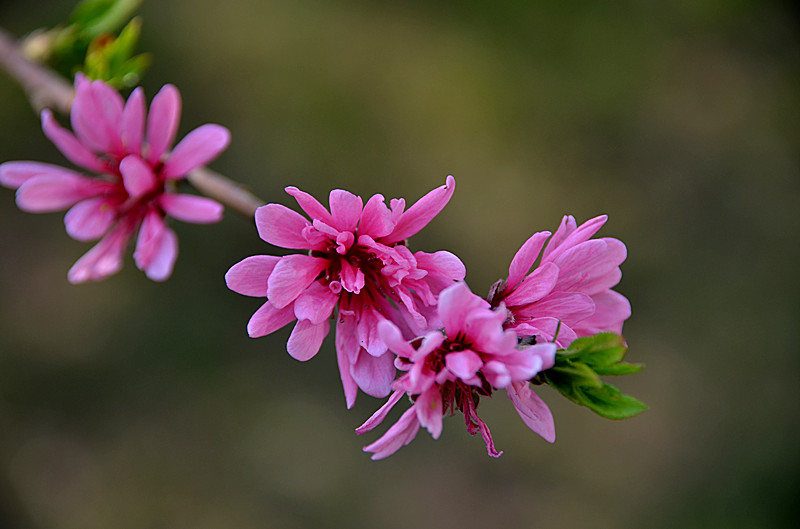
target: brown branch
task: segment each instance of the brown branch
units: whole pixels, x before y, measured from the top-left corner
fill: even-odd
[[[52,71],[25,58],[13,38],[0,27],[0,65],[25,91],[34,109],[38,112],[45,108],[51,108],[65,114],[69,112],[74,93],[72,85]],[[228,207],[252,219],[256,209],[266,203],[254,195],[244,186],[205,167],[192,170],[187,177],[188,181],[204,194],[219,201]]]

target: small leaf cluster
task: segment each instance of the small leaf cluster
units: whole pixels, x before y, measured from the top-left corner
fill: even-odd
[[[25,51],[29,58],[46,63],[63,75],[71,79],[79,71],[91,79],[100,79],[119,89],[134,86],[139,83],[142,74],[152,61],[148,54],[133,55],[141,33],[141,18],[130,18],[143,0],[82,0],[72,13],[66,26],[60,26],[47,31],[33,34],[26,40]]]
[[[563,349],[557,352],[554,366],[538,375],[533,382],[549,384],[574,403],[587,407],[602,417],[613,419],[622,419],[632,417],[647,409],[646,405],[633,397],[624,394],[614,386],[603,382],[600,377],[611,375],[615,376],[636,373],[643,369],[643,365],[623,362],[627,349],[621,336],[613,333],[600,333],[595,335],[574,340],[567,349]]]

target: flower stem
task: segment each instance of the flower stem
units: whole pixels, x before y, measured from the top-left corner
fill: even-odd
[[[65,114],[69,113],[74,93],[72,85],[50,69],[26,59],[15,41],[4,29],[0,28],[0,67],[6,70],[9,74],[24,90],[33,108],[38,112],[45,108],[50,108]],[[249,218],[253,218],[257,208],[266,202],[254,195],[243,185],[205,167],[200,167],[190,172],[186,179],[196,188],[205,195],[215,199],[230,208]]]

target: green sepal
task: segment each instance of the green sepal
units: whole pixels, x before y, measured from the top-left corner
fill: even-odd
[[[84,0],[73,10],[68,23],[75,25],[81,37],[86,37],[90,40],[102,34],[107,34],[115,32],[129,20],[135,11],[140,7],[142,0]]]

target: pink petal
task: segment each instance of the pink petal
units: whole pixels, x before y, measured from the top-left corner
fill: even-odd
[[[300,254],[296,254],[282,257],[273,270],[268,281],[268,297],[271,303],[278,308],[282,308],[295,300],[302,292],[306,290],[317,277],[327,266],[327,260]]]
[[[555,245],[553,241],[548,245],[547,254],[543,259],[549,260],[553,260],[557,258],[564,252],[590,239],[606,222],[608,217],[604,214],[584,222],[581,226],[574,228],[574,219],[570,217],[571,223],[568,221],[569,228],[563,232],[567,235]]]
[[[0,185],[13,189],[15,189],[19,187],[28,180],[34,177],[41,176],[61,177],[66,176],[70,178],[81,177],[79,173],[59,166],[43,163],[28,161],[13,161],[0,164]]]
[[[231,137],[228,129],[217,124],[205,124],[193,130],[182,139],[174,149],[165,163],[162,172],[164,177],[170,179],[181,178],[193,169],[206,164],[217,157],[229,145]]]
[[[445,185],[431,191],[420,199],[400,216],[392,233],[380,241],[386,245],[401,241],[417,233],[429,223],[448,203],[455,189],[455,181],[452,176],[448,176]]]
[[[101,81],[86,82],[76,80],[76,94],[73,100],[70,113],[72,127],[81,143],[97,152],[114,153],[121,153],[122,145],[118,132],[118,127],[121,120],[123,109],[123,101],[118,92]]]
[[[172,85],[166,84],[153,99],[147,121],[147,134],[148,152],[147,161],[152,164],[157,163],[165,152],[170,148],[174,141],[180,119],[181,107],[181,100],[179,91]]]
[[[407,445],[415,438],[420,426],[417,416],[416,411],[412,405],[386,433],[373,443],[363,448],[364,452],[372,452],[371,460],[377,460],[384,459],[394,453],[403,446]]]
[[[373,356],[362,350],[358,356],[357,361],[351,365],[351,374],[358,387],[368,395],[378,398],[383,398],[389,394],[396,374],[392,354],[388,352],[378,357]]]
[[[358,435],[361,435],[373,429],[381,423],[396,404],[406,394],[402,391],[398,390],[393,392],[392,394],[385,404],[378,409],[374,414],[355,430]]]
[[[142,87],[137,87],[130,95],[124,107],[119,126],[119,133],[123,146],[124,152],[129,153],[141,153],[143,136],[144,135],[145,105],[144,93]]]
[[[341,231],[355,231],[363,209],[363,203],[361,197],[344,190],[339,189],[335,189],[330,192],[329,198],[331,215],[333,222],[332,226]]]
[[[514,314],[525,319],[544,317],[553,317],[563,321],[570,325],[586,318],[593,314],[595,309],[594,304],[590,297],[584,294],[575,292],[554,292],[539,301],[526,307],[514,310]]]
[[[364,273],[359,269],[354,267],[346,260],[340,260],[341,269],[339,275],[342,286],[346,291],[356,294],[360,293],[366,282]]]
[[[63,128],[57,123],[49,109],[44,109],[41,114],[43,131],[44,133],[64,155],[68,159],[75,164],[98,173],[103,173],[107,171],[107,166],[90,150],[85,146],[70,132]]]
[[[535,302],[541,299],[551,292],[555,286],[559,277],[559,268],[552,263],[547,263],[543,264],[536,269],[521,282],[504,300],[508,306],[514,306],[523,305]]]
[[[464,279],[466,274],[465,266],[457,256],[447,251],[438,251],[431,254],[419,251],[414,254],[417,264],[419,268],[427,271],[431,274],[440,276],[447,280],[443,283],[447,286],[453,281],[460,281]]]
[[[164,193],[159,198],[159,203],[166,214],[184,222],[203,224],[218,222],[222,219],[224,208],[219,202],[210,198],[193,195],[173,193]]]
[[[448,337],[455,337],[459,332],[463,331],[465,320],[470,311],[480,307],[488,308],[488,303],[484,300],[473,294],[465,283],[461,282],[447,288],[440,293],[438,311]]]
[[[460,378],[465,380],[473,377],[481,368],[484,364],[479,355],[470,350],[462,350],[464,351],[452,352],[445,356],[445,362],[447,369]]]
[[[256,255],[248,257],[232,266],[225,275],[226,284],[228,288],[240,294],[256,297],[267,297],[268,279],[280,257],[264,255]]]
[[[299,320],[295,326],[291,334],[287,343],[287,352],[295,359],[301,361],[306,361],[314,357],[320,349],[322,342],[329,332],[330,326],[328,320],[326,319],[317,325],[307,320]]]
[[[116,219],[116,212],[114,208],[109,206],[105,198],[94,198],[80,201],[68,211],[64,219],[67,233],[74,239],[82,241],[87,241],[96,239],[104,235]]]
[[[421,426],[427,429],[434,439],[438,439],[442,431],[443,408],[442,403],[442,397],[439,387],[434,385],[417,397],[414,407],[417,412],[417,418]]]
[[[150,167],[137,155],[127,155],[120,163],[119,168],[125,189],[130,196],[137,198],[156,189],[157,180]]]
[[[78,260],[71,268],[68,273],[68,279],[70,283],[76,284],[88,281],[99,281],[118,272],[122,266],[122,255],[127,245],[131,232],[128,227],[119,225],[110,232],[98,243]]]
[[[541,399],[531,388],[529,382],[514,382],[507,388],[507,393],[515,408],[525,424],[534,432],[538,434],[552,444],[555,440],[555,428],[552,414],[548,407]]]
[[[303,211],[313,220],[319,220],[330,226],[334,223],[332,216],[322,204],[311,195],[298,189],[298,188],[291,186],[284,189],[288,194],[294,197]]]
[[[159,214],[151,211],[145,217],[140,228],[139,235],[133,257],[138,268],[146,273],[147,277],[155,281],[164,281],[171,276],[178,253],[178,243],[176,234],[168,228]]]
[[[551,235],[549,231],[537,232],[527,240],[517,252],[511,262],[509,268],[509,275],[506,284],[506,289],[513,289],[520,283],[530,270],[538,256],[545,242]]]
[[[335,343],[337,355],[337,362],[345,395],[347,408],[352,408],[355,402],[358,390],[358,387],[351,373],[351,359],[355,361],[359,353],[360,347],[355,337],[355,322],[353,317],[342,314],[340,308],[340,313],[336,329]]]
[[[626,297],[612,290],[607,290],[591,296],[595,304],[595,311],[593,315],[587,318],[582,320],[575,325],[575,329],[579,336],[585,336],[602,332],[612,332],[621,334],[624,321],[630,317],[631,313],[631,309],[630,304]]]
[[[548,242],[542,253],[542,261],[546,261],[552,252],[558,248],[564,241],[577,227],[576,221],[572,215],[567,215],[562,218],[562,221],[559,227]]]
[[[398,327],[393,323],[387,320],[382,320],[378,325],[378,331],[382,340],[385,342],[389,350],[401,357],[410,358],[414,355],[415,349],[403,337]]]
[[[611,278],[616,279],[618,275],[614,269],[625,260],[627,253],[625,245],[616,239],[607,238],[586,241],[568,250],[554,259],[553,263],[559,267],[560,272],[557,286],[558,290],[583,290],[582,285],[609,274]]]
[[[329,319],[339,299],[339,295],[332,292],[329,287],[319,282],[313,282],[296,300],[294,306],[295,315],[300,320],[308,320],[315,324],[318,324]]]
[[[108,183],[74,174],[50,175],[31,177],[17,189],[16,200],[17,204],[22,210],[33,213],[38,213],[58,211],[65,209],[82,200],[103,194],[111,187]]]
[[[270,334],[280,329],[289,323],[295,320],[293,309],[291,305],[279,309],[274,307],[271,303],[265,302],[252,316],[248,322],[247,329],[248,335],[252,338],[262,337]]]
[[[259,235],[264,241],[279,247],[294,249],[309,249],[309,243],[302,233],[304,229],[310,226],[309,221],[298,213],[280,204],[268,204],[256,209],[255,220]]]
[[[359,234],[371,236],[374,239],[388,235],[394,228],[391,212],[387,207],[383,195],[377,194],[372,196],[364,207],[358,227]]]

